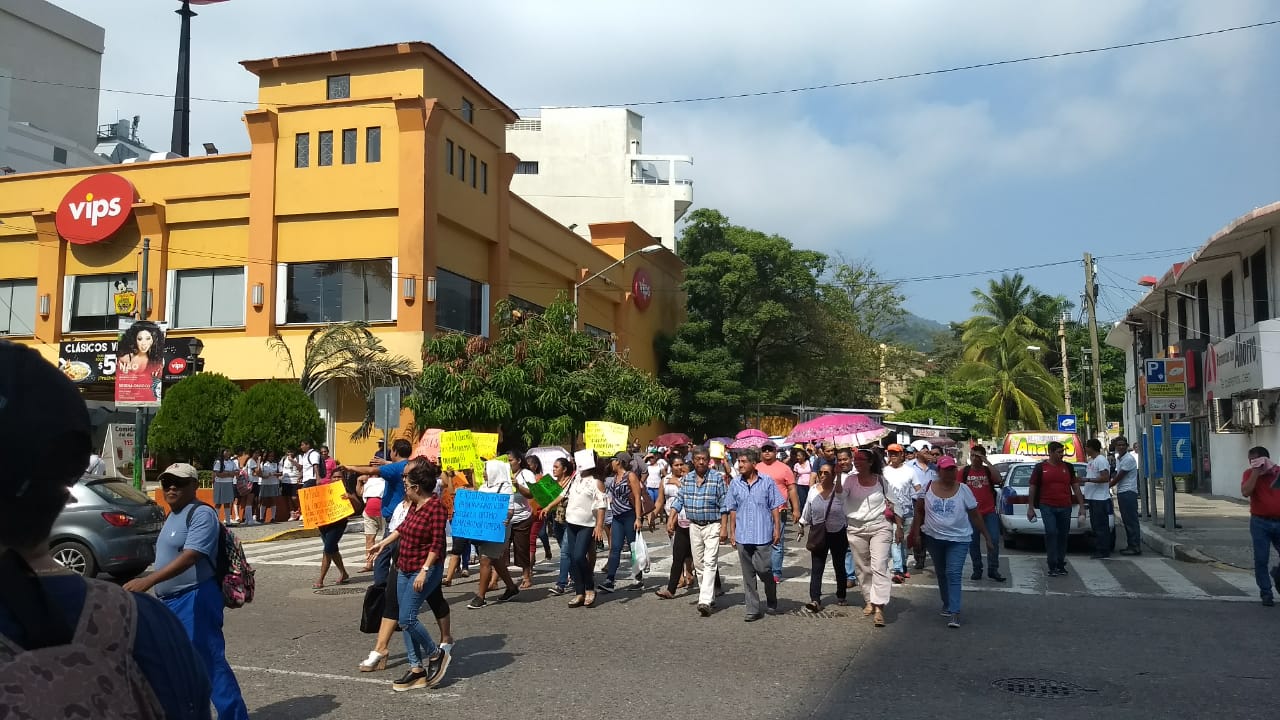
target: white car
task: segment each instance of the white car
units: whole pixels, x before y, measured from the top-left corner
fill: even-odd
[[[1031,474],[1037,462],[1020,462],[1009,465],[1004,474],[1004,486],[1000,496],[999,510],[1005,548],[1015,548],[1020,537],[1037,536],[1042,538],[1045,532],[1043,518],[1039,517],[1033,522],[1026,517]],[[1079,506],[1073,504],[1069,534],[1073,536],[1092,536],[1092,530],[1087,517],[1083,528],[1079,523]],[[1086,463],[1072,463],[1077,477],[1084,478],[1086,470]],[[1115,533],[1115,518],[1114,511],[1109,514],[1108,522],[1114,541]]]

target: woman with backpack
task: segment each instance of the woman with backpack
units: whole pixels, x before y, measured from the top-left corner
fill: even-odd
[[[883,610],[889,601],[892,585],[889,569],[891,545],[898,520],[893,512],[881,471],[883,466],[877,454],[865,449],[854,451],[840,449],[839,456],[852,452],[854,475],[848,478],[839,489],[847,522],[847,534],[859,585],[866,600],[862,615],[872,617],[876,628],[886,625]]]

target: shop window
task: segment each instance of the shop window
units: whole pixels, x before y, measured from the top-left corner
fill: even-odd
[[[331,100],[340,99],[346,99],[350,97],[350,74],[329,76],[327,79],[327,99]]]
[[[472,102],[465,98],[462,99],[461,114],[464,120],[469,123],[474,123],[474,106]]]
[[[289,264],[286,270],[286,296],[285,323],[318,323],[352,321],[366,321],[375,322],[392,320],[392,263],[390,259]]]
[[[517,163],[515,170],[515,174],[535,175],[539,174],[539,161],[521,161]]]
[[[245,325],[244,309],[245,299],[245,272],[243,267],[231,267],[174,271],[172,315],[175,328],[237,327]]]
[[[117,293],[136,290],[136,281],[132,277],[113,275],[99,275],[97,276],[77,276],[68,278],[70,285],[70,299],[66,327],[69,332],[115,331],[120,327],[114,299]]]
[[[34,335],[34,325],[36,314],[36,279],[25,279],[23,280],[0,280],[0,335]]]
[[[310,144],[310,137],[309,133],[298,133],[295,138],[295,168],[305,168],[309,166]]]
[[[480,182],[482,193],[487,194],[488,187],[487,186],[487,178],[488,174],[487,169],[487,163],[481,161],[480,168]]]
[[[378,163],[381,159],[381,128],[377,126],[366,128],[366,163]]]
[[[344,129],[342,132],[342,164],[355,164],[357,160],[357,129]]]
[[[438,329],[457,331],[472,335],[485,335],[487,330],[486,313],[488,286],[463,276],[441,269],[437,269],[437,292],[436,325]]]
[[[334,137],[332,131],[322,131],[318,133],[318,155],[317,162],[318,166],[331,166],[333,163],[334,151]]]
[[[514,308],[526,315],[540,315],[545,311],[545,307],[537,304],[525,299],[513,295],[508,298]]]

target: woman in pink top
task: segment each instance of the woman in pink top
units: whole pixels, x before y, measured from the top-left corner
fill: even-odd
[[[797,494],[801,510],[805,507],[812,478],[812,466],[807,452],[800,446],[796,446],[792,451],[789,458],[791,468],[795,477]]]

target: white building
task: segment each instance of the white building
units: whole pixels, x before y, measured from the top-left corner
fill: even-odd
[[[1137,361],[1152,357],[1185,357],[1188,368],[1189,410],[1198,491],[1240,498],[1240,482],[1248,448],[1259,445],[1267,447],[1274,457],[1280,457],[1280,425],[1276,425],[1280,395],[1280,254],[1280,201],[1243,214],[1216,233],[1185,262],[1175,265],[1152,285],[1150,291],[1107,335],[1107,344],[1126,350],[1129,360],[1126,378],[1125,428],[1134,443],[1147,425],[1138,405]]]
[[[641,115],[622,108],[592,108],[584,109],[542,109],[540,118],[522,119],[506,128],[507,149],[520,158],[510,190],[588,240],[590,223],[632,220],[670,249],[675,250],[676,224],[692,204],[692,181],[678,174],[694,161],[690,155],[643,154]]]
[[[104,48],[105,29],[42,0],[0,0],[0,173],[28,172],[107,163],[96,154],[101,58]]]

